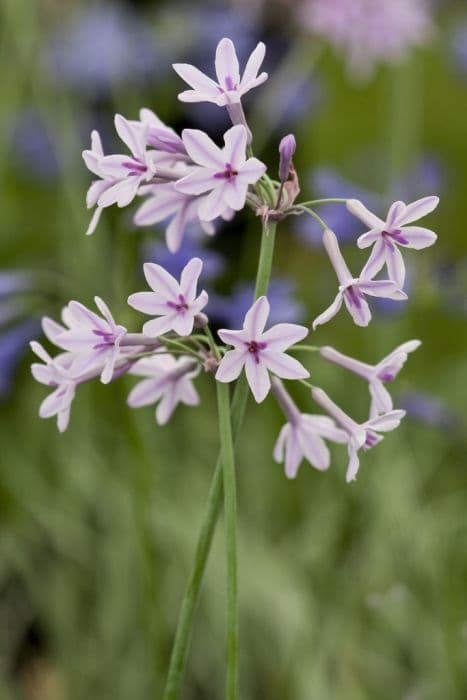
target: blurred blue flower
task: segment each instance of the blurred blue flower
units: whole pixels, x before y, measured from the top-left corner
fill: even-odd
[[[449,261],[442,264],[437,267],[434,273],[434,277],[437,287],[436,292],[443,310],[449,316],[467,316],[467,258],[461,258],[461,259]]]
[[[201,276],[201,281],[212,281],[218,277],[223,271],[225,267],[225,262],[221,254],[212,250],[205,248],[195,240],[185,237],[179,250],[175,253],[171,253],[167,248],[166,244],[161,242],[148,244],[145,249],[144,254],[144,261],[157,263],[166,269],[174,278],[179,278],[183,269],[192,257],[199,257],[203,262],[203,270]]]
[[[0,333],[0,398],[5,399],[11,390],[16,369],[28,349],[28,343],[35,338],[40,330],[40,322],[36,319],[28,319],[1,332]]]
[[[234,288],[229,298],[218,295],[210,294],[207,310],[209,317],[215,320],[218,325],[224,325],[228,328],[236,329],[243,326],[244,317],[254,301],[254,284],[249,282],[239,282]],[[269,327],[275,324],[285,322],[296,323],[302,321],[306,313],[305,306],[294,298],[294,284],[292,280],[284,278],[276,278],[271,280],[267,296],[271,306],[271,310],[267,325]]]
[[[161,60],[161,50],[156,47],[154,38],[142,20],[127,8],[107,2],[101,2],[74,16],[71,24],[65,28],[60,30],[51,38],[48,56],[50,68],[57,79],[62,85],[75,87],[92,93],[110,89],[117,84],[132,81],[150,79],[154,82],[162,64],[169,68],[168,61]]]
[[[447,428],[451,429],[458,425],[458,418],[452,410],[437,398],[421,392],[408,392],[399,397],[398,407],[407,411],[407,416],[418,422],[445,429]]]
[[[48,182],[54,181],[58,177],[60,167],[54,138],[52,130],[37,110],[33,108],[28,108],[15,116],[14,123],[11,127],[11,159],[23,179],[36,179]]]
[[[464,20],[457,24],[451,34],[450,40],[453,61],[456,69],[467,76],[467,17]]]
[[[31,273],[26,270],[20,270],[6,269],[4,270],[0,270],[0,299],[10,296],[17,293],[27,291],[32,288],[33,284]]]

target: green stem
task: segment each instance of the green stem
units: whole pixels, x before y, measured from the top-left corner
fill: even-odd
[[[346,203],[348,200],[348,198],[325,198],[323,199],[316,199],[298,203],[298,206],[310,206],[331,203]]]
[[[217,381],[217,393],[219,420],[219,429],[223,470],[224,503],[227,563],[227,671],[226,700],[236,700],[237,696],[238,640],[238,607],[237,584],[237,505],[234,454],[230,410],[229,386]]]
[[[323,229],[324,230],[325,230],[329,228],[322,218],[315,212],[310,208],[301,204],[296,206],[298,207],[297,208],[302,210],[306,212],[310,215],[320,224]]]
[[[297,351],[312,352],[319,352],[321,348],[318,346],[304,345],[296,344],[289,349],[293,351],[295,350]]]
[[[223,475],[221,458],[219,456],[211,483],[206,511],[201,526],[192,567],[183,599],[170,661],[168,675],[163,700],[179,700],[194,617],[198,602],[204,574],[222,501],[222,485]],[[276,224],[271,222],[263,227],[255,290],[255,299],[267,293],[271,271],[274,248]],[[236,442],[242,424],[248,397],[248,385],[243,374],[237,382],[233,396],[231,408],[232,433]]]

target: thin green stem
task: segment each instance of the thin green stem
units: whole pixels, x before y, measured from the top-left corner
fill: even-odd
[[[170,347],[176,348],[184,352],[184,354],[189,354],[193,356],[198,360],[200,359],[200,355],[191,348],[185,345],[183,342],[163,337],[160,337],[161,342]]]
[[[306,207],[323,204],[332,203],[346,203],[348,200],[348,198],[325,198],[323,199],[317,199],[298,203],[298,206],[306,206]]]
[[[321,348],[318,346],[296,344],[289,349],[290,350],[294,351],[294,350],[298,351],[309,352],[319,352]]]
[[[230,410],[229,386],[217,381],[217,394],[219,421],[219,431],[221,446],[221,454],[223,469],[224,502],[227,566],[227,667],[226,700],[236,700],[237,696],[238,656],[238,632],[237,557],[237,509],[236,486],[234,454]]]
[[[168,675],[163,700],[179,700],[194,618],[200,594],[203,579],[219,513],[222,500],[222,489],[223,473],[221,456],[217,461],[209,493],[207,506],[201,526],[192,567],[183,599],[170,661]],[[271,272],[275,238],[276,224],[272,222],[264,226],[262,235],[255,290],[255,298],[267,293]],[[236,442],[243,421],[248,397],[248,385],[243,374],[237,382],[233,396],[231,408],[232,432]]]
[[[296,207],[297,209],[301,209],[309,214],[320,224],[324,231],[325,230],[329,228],[322,218],[315,212],[310,208],[304,205],[301,204]]]

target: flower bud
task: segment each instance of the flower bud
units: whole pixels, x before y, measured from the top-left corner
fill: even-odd
[[[279,169],[279,178],[282,184],[287,181],[289,174],[289,170],[292,163],[292,158],[296,150],[296,141],[293,134],[289,134],[282,139],[279,145],[280,160]]]

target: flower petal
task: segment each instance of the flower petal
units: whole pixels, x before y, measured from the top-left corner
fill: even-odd
[[[156,338],[164,334],[173,329],[173,325],[176,318],[178,314],[174,313],[169,315],[147,321],[143,326],[143,333],[148,336]]]
[[[260,356],[261,360],[271,372],[284,379],[303,379],[310,376],[309,370],[308,372],[299,361],[284,353],[271,351],[267,350],[262,350]]]
[[[397,246],[387,240],[384,246],[385,250],[386,261],[389,279],[395,282],[398,288],[401,290],[404,284],[406,271],[403,257]]]
[[[249,342],[250,338],[248,333],[243,330],[237,330],[219,329],[218,334],[222,341],[227,344],[231,345],[235,347],[242,347]]]
[[[172,275],[169,274],[164,268],[157,264],[153,263],[144,263],[143,268],[145,277],[149,286],[155,291],[160,293],[168,299],[178,301],[178,296],[180,293],[180,289],[179,285]]]
[[[349,483],[355,480],[358,472],[360,463],[357,449],[352,439],[348,444],[348,449],[349,461],[346,474],[346,482]]]
[[[248,134],[245,126],[239,124],[232,127],[224,133],[224,143],[225,141],[224,156],[225,162],[230,164],[234,170],[240,170],[245,163],[246,159],[246,150]]]
[[[384,265],[386,260],[385,242],[380,236],[376,241],[368,259],[360,274],[360,278],[370,280],[375,277]]]
[[[181,292],[184,296],[187,303],[191,303],[196,298],[197,283],[203,267],[203,261],[199,258],[195,257],[190,260],[184,268],[181,274],[180,287]]]
[[[437,241],[437,235],[432,231],[423,227],[409,226],[404,226],[402,230],[402,235],[408,240],[408,244],[400,244],[405,247],[418,250],[423,249],[432,245]]]
[[[265,366],[261,362],[257,362],[251,353],[247,353],[245,361],[245,368],[247,380],[254,397],[257,403],[261,403],[266,397],[270,389],[270,380],[268,372]]]
[[[372,317],[370,309],[368,304],[362,295],[355,289],[353,294],[345,293],[344,291],[344,302],[355,324],[361,327],[367,327]]]
[[[218,186],[219,181],[215,176],[214,172],[204,167],[195,167],[188,175],[177,181],[175,186],[178,191],[187,195],[200,195],[212,190]]]
[[[220,86],[226,90],[231,90],[235,87],[237,87],[240,82],[239,64],[234,45],[232,41],[227,38],[223,38],[219,43],[216,50],[215,65],[216,73]]]
[[[227,383],[236,380],[240,374],[246,360],[246,355],[245,351],[235,349],[227,352],[222,359],[217,370],[215,377],[217,380],[223,383]]]
[[[290,480],[296,477],[303,455],[298,439],[297,431],[291,427],[285,447],[285,471],[286,475]]]
[[[225,200],[226,183],[223,180],[211,193],[201,199],[198,211],[199,218],[204,221],[211,221],[222,215],[224,211],[228,206]]]
[[[309,331],[307,327],[296,324],[286,323],[280,323],[267,330],[262,336],[262,341],[267,342],[267,349],[282,352],[284,351],[292,345],[301,341],[308,335]]]
[[[381,416],[375,417],[367,422],[364,427],[378,432],[388,432],[397,428],[403,418],[406,414],[406,411],[402,410],[393,410]]]
[[[364,206],[362,202],[356,199],[348,199],[346,203],[346,208],[351,214],[359,219],[367,226],[371,229],[376,229],[380,230],[385,228],[385,222],[374,214]]]
[[[402,226],[413,221],[415,221],[425,216],[435,210],[439,203],[439,197],[435,196],[428,196],[415,201],[408,205],[406,207],[403,217],[398,223]]]
[[[217,84],[210,78],[195,67],[189,64],[176,63],[172,66],[178,75],[187,83],[192,87],[194,92],[198,94],[198,99],[188,100],[191,101],[202,101],[207,98],[216,99],[219,93]],[[182,99],[181,95],[185,93],[181,93],[178,99]],[[185,91],[190,93],[193,91]]]
[[[224,167],[226,162],[221,150],[210,138],[207,134],[200,130],[196,129],[184,129],[182,133],[182,139],[188,154],[193,161],[198,165],[208,168],[218,169]]]
[[[267,170],[266,165],[256,158],[252,157],[247,160],[241,167],[237,176],[236,180],[244,184],[255,184]]]
[[[125,119],[121,114],[115,114],[115,127],[118,134],[121,139],[127,146],[133,155],[140,158],[144,156],[146,148],[145,141],[145,131],[140,122],[132,121]]]
[[[401,221],[406,210],[406,204],[402,201],[395,201],[391,206],[388,213],[385,228],[390,231],[397,226],[401,225]]]
[[[284,450],[288,434],[290,430],[290,426],[287,422],[281,429],[273,450],[273,456],[274,460],[278,463],[282,463],[284,459]]]
[[[235,211],[241,210],[245,205],[247,193],[248,185],[239,181],[238,177],[235,177],[232,181],[226,183],[224,194],[225,196],[225,201],[228,206]]]
[[[331,305],[314,320],[312,326],[313,330],[316,330],[317,327],[326,323],[334,317],[339,311],[342,305],[343,299],[343,294],[339,291],[337,295]]]
[[[249,58],[246,65],[242,76],[241,83],[242,88],[252,81],[256,80],[258,72],[264,60],[266,49],[264,42],[259,42]]]
[[[250,336],[250,340],[258,340],[262,334],[269,315],[270,309],[269,301],[266,296],[260,296],[254,303],[246,314],[244,321],[244,329]]]
[[[361,280],[358,284],[358,289],[363,293],[371,296],[399,300],[407,300],[407,294],[397,287],[396,283],[390,280]]]
[[[153,292],[138,292],[130,295],[127,300],[128,305],[141,312],[150,315],[165,315],[169,309],[166,302],[161,300],[161,295]]]

